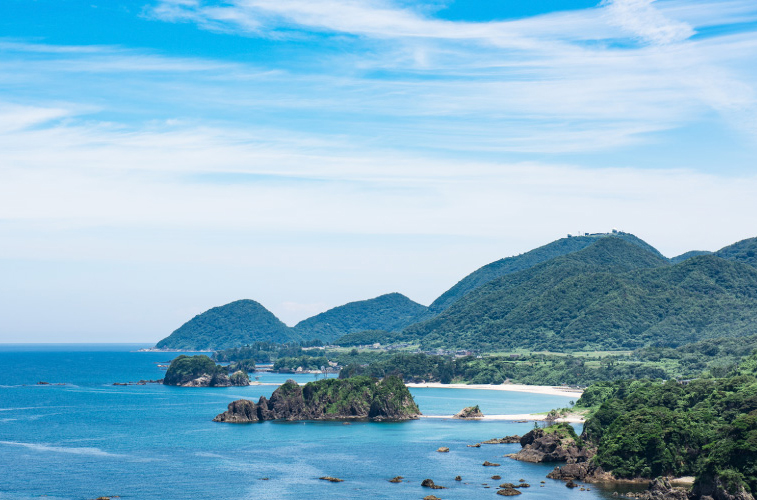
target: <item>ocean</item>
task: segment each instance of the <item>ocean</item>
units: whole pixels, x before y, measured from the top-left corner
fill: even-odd
[[[370,498],[419,500],[430,493],[445,500],[496,498],[497,484],[525,479],[532,487],[523,489],[522,499],[586,499],[611,498],[611,493],[589,484],[590,491],[569,490],[563,482],[544,478],[553,465],[520,463],[502,456],[519,450],[518,444],[467,446],[487,439],[528,432],[534,423],[494,422],[470,422],[447,419],[425,419],[401,423],[271,422],[243,425],[214,423],[211,419],[235,399],[269,397],[276,386],[216,388],[181,388],[158,385],[116,386],[112,383],[163,378],[162,364],[168,364],[174,353],[134,352],[143,345],[0,345],[0,500],[48,499],[83,500],[105,496],[144,500],[278,499],[319,500]],[[419,388],[411,390],[423,414],[449,416],[466,406],[478,404],[486,415],[540,412],[567,405],[571,397],[484,390]],[[281,383],[289,377],[301,382],[314,380],[314,375],[255,374],[263,382]],[[427,477],[448,488],[432,491],[419,485]],[[317,479],[326,475],[341,478],[344,482],[332,483]],[[394,485],[387,480],[399,475],[406,481]],[[501,463],[501,467],[482,467],[486,461]],[[435,452],[440,445],[450,447],[450,453]],[[464,481],[453,481],[458,474]]]

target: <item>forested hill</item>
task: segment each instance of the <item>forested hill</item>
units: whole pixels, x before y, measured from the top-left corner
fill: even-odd
[[[730,260],[739,261],[757,268],[757,237],[743,240],[726,247],[716,252],[715,255]]]
[[[292,330],[258,302],[251,300],[239,300],[222,306],[213,308],[193,318],[157,344],[156,348],[167,349],[198,350],[214,350],[240,346],[259,341],[282,343],[301,340]]]
[[[424,347],[470,348],[491,351],[517,348],[559,351],[581,349],[632,349],[648,345],[678,345],[718,336],[737,336],[757,333],[757,270],[743,263],[714,256],[693,257],[675,265],[653,253],[616,238],[605,238],[582,250],[494,280],[464,297],[439,316],[405,329],[402,339],[420,342]]]
[[[483,266],[464,278],[434,301],[429,307],[430,312],[437,315],[445,310],[468,293],[500,277],[528,269],[543,262],[581,250],[593,244],[603,238],[618,238],[637,245],[660,257],[664,258],[655,248],[630,233],[617,232],[609,234],[600,234],[589,236],[578,236],[562,238],[520,255],[504,258]]]
[[[352,302],[332,309],[302,321],[294,327],[295,332],[304,339],[319,339],[325,342],[329,342],[347,334],[369,330],[399,331],[423,318],[429,312],[426,307],[413,301],[399,293],[391,293],[367,300]]]

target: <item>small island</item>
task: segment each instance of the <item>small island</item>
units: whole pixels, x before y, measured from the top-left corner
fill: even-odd
[[[408,389],[399,377],[389,376],[381,380],[366,376],[357,376],[346,379],[325,379],[308,383],[301,388],[294,380],[289,380],[274,391],[270,399],[261,396],[257,404],[252,401],[243,399],[230,403],[226,412],[220,414],[214,418],[214,422],[239,423],[249,423],[270,420],[331,420],[362,419],[374,421],[399,421],[417,419],[420,415],[420,411]]]
[[[227,367],[218,365],[205,355],[188,356],[180,355],[172,361],[163,380],[164,385],[188,387],[217,387],[246,386],[250,385],[249,375],[244,371],[236,370],[229,376]]]

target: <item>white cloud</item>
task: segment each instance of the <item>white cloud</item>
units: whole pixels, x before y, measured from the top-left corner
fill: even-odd
[[[616,25],[645,41],[657,44],[667,44],[684,41],[694,35],[694,29],[687,23],[670,19],[662,12],[654,7],[655,0],[603,0],[603,5],[611,23]]]

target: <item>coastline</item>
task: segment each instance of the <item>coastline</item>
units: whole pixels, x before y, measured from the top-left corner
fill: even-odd
[[[542,421],[546,420],[547,416],[546,414],[505,414],[503,415],[486,415],[480,418],[460,419],[456,419],[451,416],[441,415],[421,415],[420,418],[439,419],[445,419],[465,421],[470,421],[474,420],[483,421]],[[555,422],[562,423],[584,423],[584,416],[577,414],[569,414],[567,415],[556,419]]]
[[[580,398],[583,392],[582,390],[551,386],[545,386],[518,384],[444,384],[436,382],[428,383],[406,383],[405,385],[410,388],[434,388],[467,389],[494,390],[503,391],[522,392],[547,395],[556,395]]]

